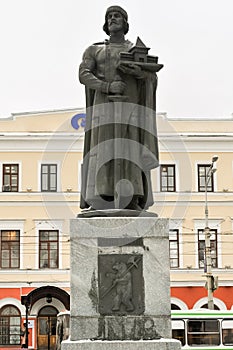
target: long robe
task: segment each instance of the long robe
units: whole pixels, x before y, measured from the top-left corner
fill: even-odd
[[[119,44],[106,42],[102,44],[95,44],[87,48],[84,53],[82,63],[80,64],[79,75],[80,82],[86,86],[86,124],[84,146],[84,154],[82,170],[81,208],[87,208],[91,206],[98,209],[102,206],[102,199],[115,197],[117,192],[119,196],[137,196],[139,200],[139,205],[146,209],[153,204],[153,200],[150,175],[150,170],[158,166],[158,147],[156,125],[155,103],[157,80],[156,73],[144,72],[143,77],[138,79],[128,74],[122,74],[118,67],[120,59],[120,53],[129,51],[133,44],[127,40]],[[122,80],[126,85],[123,97],[117,102],[111,102],[111,97],[109,93],[109,87],[110,83],[117,80]]]

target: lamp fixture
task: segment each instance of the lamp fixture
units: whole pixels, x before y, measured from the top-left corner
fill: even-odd
[[[46,297],[46,301],[47,303],[51,303],[52,301],[52,295],[51,294],[47,294]]]

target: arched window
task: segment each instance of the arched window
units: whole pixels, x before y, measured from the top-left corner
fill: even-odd
[[[177,305],[173,303],[171,303],[171,310],[181,310],[181,308]]]
[[[201,308],[208,309],[208,304],[207,303],[203,305],[202,304]],[[214,310],[220,310],[220,309],[215,303],[214,306]]]
[[[19,345],[20,343],[20,332],[21,316],[19,311],[15,306],[11,305],[6,305],[0,309],[0,345]]]

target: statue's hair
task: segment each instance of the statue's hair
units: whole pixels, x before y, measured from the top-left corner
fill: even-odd
[[[123,17],[124,21],[124,34],[127,34],[129,29],[128,18],[127,12],[122,8],[119,6],[110,6],[107,10],[105,16],[105,22],[103,26],[103,29],[107,35],[110,35],[108,27],[108,21],[107,19],[109,12],[115,11],[120,13]]]

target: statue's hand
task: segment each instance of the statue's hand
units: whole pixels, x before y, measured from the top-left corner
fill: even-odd
[[[122,73],[131,75],[135,77],[136,78],[143,78],[144,76],[143,71],[139,65],[135,64],[131,63],[133,64],[126,64],[128,65],[122,64],[119,65],[119,69]]]
[[[126,85],[124,82],[120,81],[113,81],[112,83],[111,81],[109,88],[109,92],[114,94],[118,94],[122,95],[124,92]]]

